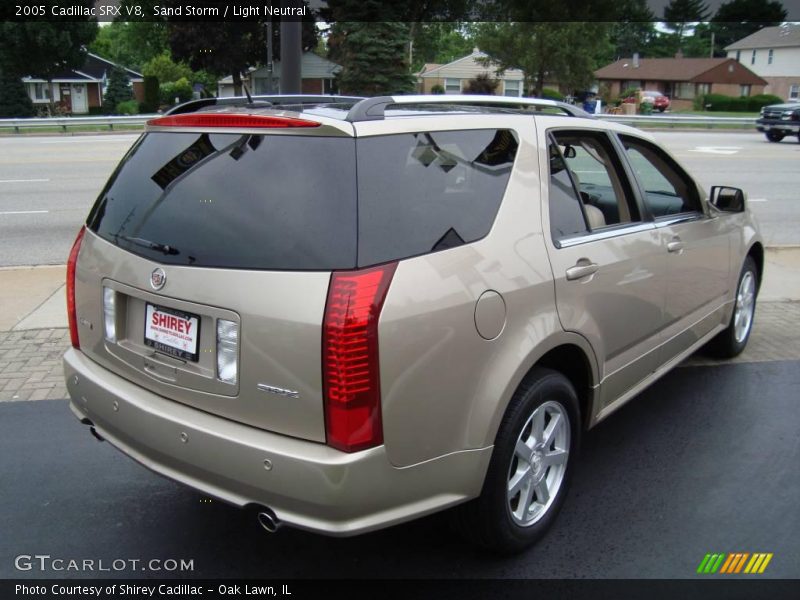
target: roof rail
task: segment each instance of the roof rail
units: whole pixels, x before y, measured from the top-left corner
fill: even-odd
[[[246,97],[240,96],[234,97],[208,98],[192,100],[174,107],[165,113],[165,115],[174,115],[194,112],[210,106],[246,106],[265,107],[287,105],[350,103],[363,101],[364,97],[352,96],[322,95],[268,95],[252,96],[252,102]]]
[[[485,95],[439,95],[416,95],[386,96],[363,99],[351,108],[346,117],[348,121],[357,122],[383,119],[385,115],[385,109],[392,105],[412,105],[441,104],[465,106],[477,106],[518,109],[529,107],[552,108],[557,108],[561,110],[568,116],[587,118],[595,118],[591,114],[575,106],[562,102],[545,99],[509,97]]]

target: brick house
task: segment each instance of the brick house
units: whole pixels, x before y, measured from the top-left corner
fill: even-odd
[[[611,98],[616,97],[626,88],[636,88],[658,91],[670,97],[672,109],[691,109],[695,96],[711,93],[737,97],[762,94],[767,82],[742,64],[731,58],[668,58],[640,59],[634,57],[620,59],[598,70],[594,74],[601,86],[608,86]]]
[[[52,81],[52,90],[46,80],[36,75],[31,75],[21,78],[35,107],[49,105],[51,94],[57,105],[63,106],[68,114],[88,114],[91,108],[102,108],[102,97],[107,85],[111,72],[117,65],[111,61],[91,53],[87,53],[83,66],[75,69],[66,69],[56,74]],[[143,77],[140,73],[123,67],[127,73],[130,80],[134,97],[137,101],[142,102],[144,98]]]
[[[516,97],[523,97],[524,73],[518,69],[507,69],[498,75],[494,66],[482,63],[488,56],[476,48],[471,54],[451,62],[442,65],[429,63],[424,65],[422,69],[416,74],[418,91],[423,94],[430,94],[435,85],[441,86],[445,94],[461,94],[469,81],[481,74],[487,74],[491,77],[500,81],[496,93],[500,95]]]

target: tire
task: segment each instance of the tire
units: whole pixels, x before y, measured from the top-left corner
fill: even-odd
[[[767,139],[771,142],[780,142],[784,138],[784,134],[780,132],[776,131],[769,131],[765,133]]]
[[[740,354],[746,346],[752,329],[754,318],[758,288],[758,272],[754,259],[749,256],[745,259],[737,285],[734,309],[728,327],[715,337],[708,346],[712,354],[720,358],[732,358]]]
[[[522,551],[542,537],[555,520],[566,495],[579,448],[581,428],[577,396],[570,381],[557,371],[537,367],[530,372],[514,395],[504,416],[495,440],[494,450],[480,497],[451,511],[454,525],[466,539],[494,552],[508,554]],[[543,443],[542,436],[550,433],[550,438]],[[515,494],[508,493],[513,486]]]

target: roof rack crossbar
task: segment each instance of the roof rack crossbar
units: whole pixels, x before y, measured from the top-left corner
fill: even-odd
[[[353,106],[348,113],[346,119],[351,122],[358,122],[374,120],[382,120],[385,116],[385,111],[388,106],[397,105],[412,105],[439,104],[511,108],[539,107],[544,108],[557,108],[562,110],[566,115],[585,118],[594,118],[591,114],[575,106],[562,102],[545,99],[479,95],[403,95],[401,96],[386,96],[364,99]]]

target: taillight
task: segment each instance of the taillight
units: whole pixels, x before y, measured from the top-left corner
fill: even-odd
[[[85,227],[82,227],[79,232],[74,242],[68,257],[66,283],[68,319],[71,341],[73,347],[79,349],[80,347],[77,324],[76,306],[75,299],[75,287],[76,267],[77,259],[85,232]]]
[[[378,321],[397,263],[357,271],[332,273],[324,316],[322,340],[323,352],[323,388],[325,408],[327,444],[348,453],[382,444],[383,440],[380,399],[380,375],[378,349]]]
[[[147,122],[147,126],[168,127],[188,127],[221,128],[227,127],[236,128],[293,128],[316,127],[321,126],[318,122],[290,117],[224,113],[189,113],[152,119]]]

